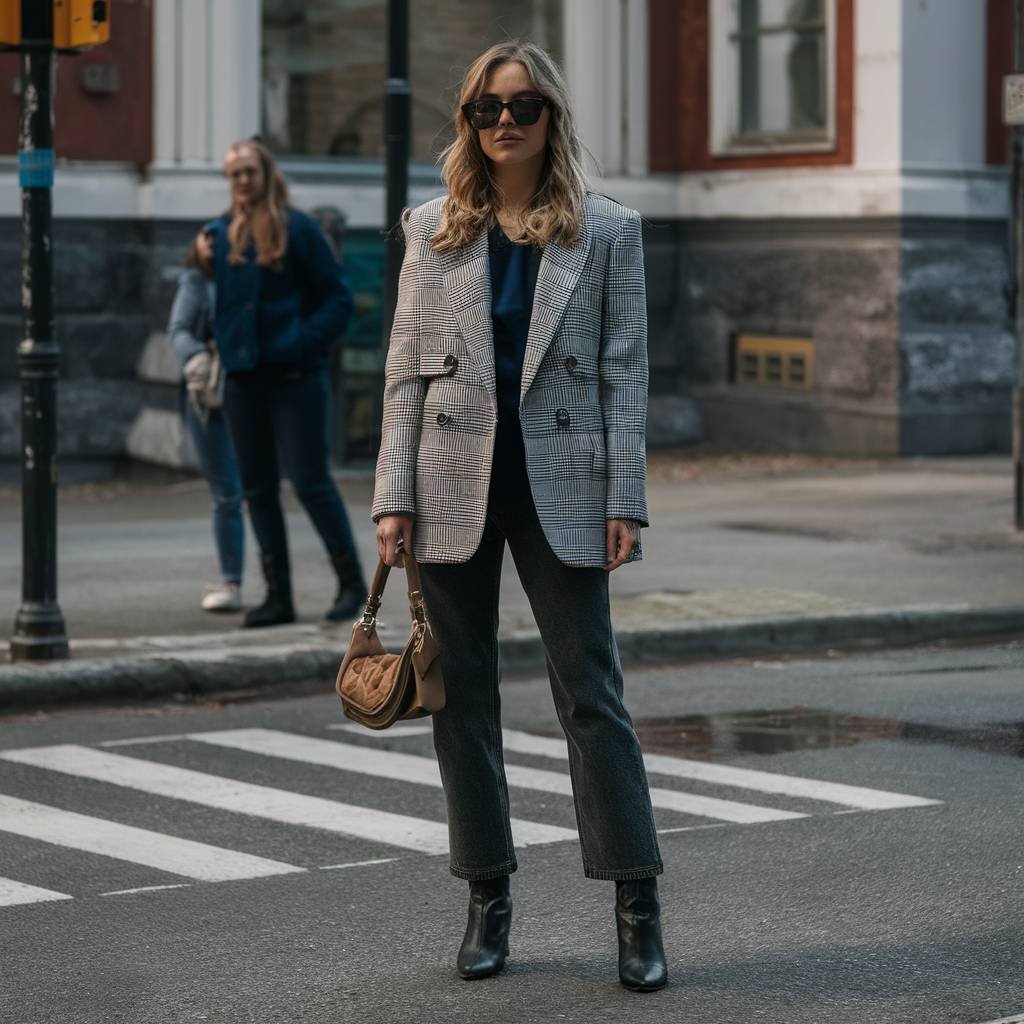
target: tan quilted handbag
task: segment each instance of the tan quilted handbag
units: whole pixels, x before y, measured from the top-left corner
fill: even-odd
[[[429,625],[415,560],[408,553],[404,559],[408,583],[412,628],[409,638],[400,654],[387,652],[377,634],[377,615],[390,570],[383,560],[379,561],[363,616],[354,626],[351,641],[338,673],[336,687],[347,717],[371,729],[386,729],[397,721],[425,716],[444,708],[445,695],[439,650]]]

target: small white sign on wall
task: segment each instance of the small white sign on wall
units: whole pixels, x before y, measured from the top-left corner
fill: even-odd
[[[1003,106],[1003,120],[1005,125],[1024,125],[1024,74],[1004,75]]]

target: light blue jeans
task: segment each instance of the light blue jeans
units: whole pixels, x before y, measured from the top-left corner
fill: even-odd
[[[211,410],[205,426],[186,397],[183,412],[184,422],[197,453],[200,469],[208,484],[212,502],[213,535],[222,578],[225,583],[241,584],[244,565],[244,523],[242,509],[242,488],[237,461],[225,418],[220,410]]]

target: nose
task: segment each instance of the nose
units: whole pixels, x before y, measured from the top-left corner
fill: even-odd
[[[503,108],[498,122],[499,127],[506,128],[514,127],[516,123],[508,107]]]

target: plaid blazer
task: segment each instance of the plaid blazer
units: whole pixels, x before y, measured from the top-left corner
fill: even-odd
[[[520,414],[530,486],[541,525],[556,557],[570,566],[601,567],[606,562],[606,521],[611,518],[631,519],[647,526],[645,434],[648,384],[645,283],[640,215],[605,197],[587,193],[581,241],[571,247],[549,242],[540,262],[522,374]],[[382,437],[372,512],[374,520],[395,512],[415,515],[415,557],[424,563],[465,563],[476,551],[484,529],[497,414],[487,231],[459,251],[436,253],[430,246],[442,210],[443,196],[405,213],[406,249],[386,366]]]

